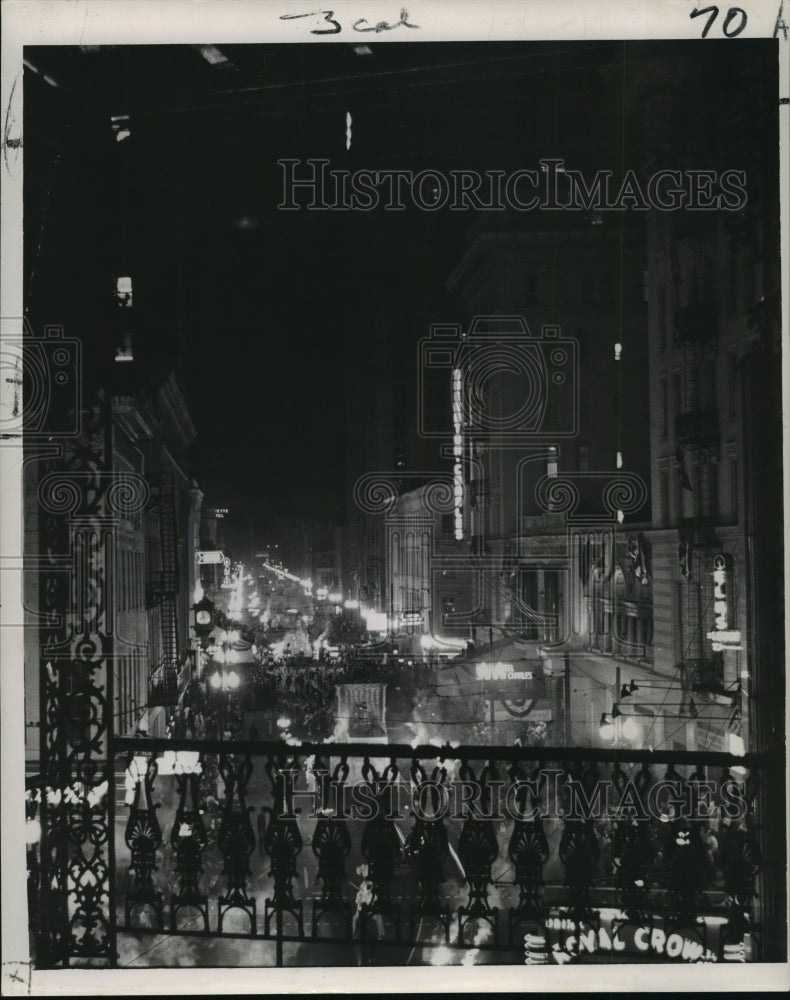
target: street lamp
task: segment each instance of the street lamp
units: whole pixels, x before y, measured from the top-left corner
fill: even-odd
[[[210,676],[209,682],[212,688],[216,690],[228,693],[238,688],[241,682],[239,675],[233,670],[226,671],[224,670],[218,670]]]
[[[616,702],[610,713],[602,713],[599,732],[602,739],[607,742],[615,742],[618,748],[623,740],[630,743],[638,742],[642,734],[641,728],[632,715],[622,715]]]
[[[223,631],[220,635],[221,646],[215,648],[213,654],[214,661],[219,665],[208,677],[208,684],[220,698],[220,739],[224,739],[226,703],[230,703],[234,691],[238,689],[241,683],[241,677],[233,668],[229,669],[230,665],[238,661],[238,652],[229,645],[238,638],[238,633]]]

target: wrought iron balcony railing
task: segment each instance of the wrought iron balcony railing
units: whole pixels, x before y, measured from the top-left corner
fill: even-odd
[[[448,747],[369,744],[304,744],[116,739],[114,772],[125,776],[123,787],[109,789],[116,803],[111,898],[116,900],[116,947],[121,962],[143,961],[152,936],[167,935],[169,944],[154,955],[156,965],[183,964],[177,948],[191,947],[183,939],[211,940],[215,959],[221,941],[248,940],[252,964],[328,964],[328,946],[353,964],[456,963],[585,962],[603,951],[622,960],[747,960],[759,957],[760,924],[751,907],[761,857],[757,841],[756,792],[767,761],[756,755],[519,747]]]

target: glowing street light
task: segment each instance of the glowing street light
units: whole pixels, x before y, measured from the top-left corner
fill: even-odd
[[[217,671],[210,676],[209,681],[211,687],[218,691],[226,691],[235,690],[240,686],[241,680],[240,676],[233,670],[226,671]]]
[[[611,713],[602,713],[599,734],[604,741],[619,743],[622,738],[628,742],[636,742],[641,735],[641,728],[632,716],[623,716],[615,703]]]

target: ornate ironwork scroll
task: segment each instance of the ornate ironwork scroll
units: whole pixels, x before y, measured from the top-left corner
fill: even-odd
[[[469,891],[467,904],[458,908],[458,940],[462,945],[467,924],[482,920],[489,924],[495,940],[498,926],[498,909],[488,903],[488,887],[491,883],[491,869],[498,856],[499,850],[493,819],[487,818],[492,812],[491,782],[496,780],[498,773],[494,762],[489,762],[483,769],[478,780],[468,762],[463,762],[459,772],[459,777],[477,787],[479,805],[468,809],[458,843],[458,850],[464,869]]]
[[[594,924],[599,916],[591,906],[589,894],[594,881],[600,854],[600,850],[593,818],[579,818],[567,812],[563,824],[563,831],[559,848],[559,856],[565,867],[565,878],[570,894],[570,903],[566,916],[578,924]],[[581,786],[589,798],[594,795],[598,775],[593,768],[588,768],[581,774]],[[573,773],[566,769],[569,778],[574,778]]]
[[[158,870],[156,863],[156,854],[162,842],[162,835],[156,814],[160,804],[153,802],[153,787],[158,769],[156,758],[152,756],[130,756],[127,769],[134,783],[133,798],[129,811],[124,840],[131,851],[130,872],[132,883],[125,896],[125,922],[127,927],[131,927],[131,917],[135,910],[142,907],[149,907],[157,916],[157,927],[163,929],[163,895],[154,885],[153,873]]]
[[[755,891],[755,882],[761,863],[761,854],[753,831],[734,824],[728,824],[721,829],[720,858],[728,900],[729,916],[721,936],[721,958],[727,961],[745,961],[745,936],[751,929],[750,910]]]
[[[70,964],[114,964],[116,958],[113,889],[114,846],[111,837],[114,802],[108,791],[113,779],[109,743],[111,731],[112,671],[108,668],[114,647],[113,584],[118,487],[113,478],[108,444],[109,426],[106,398],[100,393],[84,415],[80,437],[64,444],[58,454],[41,463],[39,539],[43,568],[38,579],[43,623],[40,632],[40,666],[42,817],[41,931],[37,950],[41,969]]]
[[[321,898],[314,903],[312,917],[312,935],[316,938],[320,920],[327,914],[339,914],[342,920],[346,934],[350,939],[352,932],[353,905],[341,895],[345,877],[345,862],[351,850],[351,840],[344,814],[322,815],[317,821],[312,840],[312,849],[318,860],[318,876],[323,884]],[[332,780],[338,796],[342,796],[349,771],[347,760],[343,757],[333,771]]]
[[[303,916],[303,901],[295,899],[293,881],[297,875],[296,860],[303,844],[302,838],[293,806],[293,789],[296,770],[282,766],[283,762],[268,760],[266,768],[272,787],[273,807],[263,810],[271,815],[263,836],[263,848],[271,859],[270,875],[274,882],[273,896],[266,898],[264,905],[264,934],[270,937],[270,924],[272,916],[276,917],[278,936],[281,935],[282,919],[285,913],[289,913],[297,922],[299,936],[304,935]]]
[[[395,876],[395,866],[401,855],[401,845],[391,816],[394,804],[393,796],[399,777],[399,771],[394,757],[380,775],[366,756],[363,763],[362,774],[373,801],[374,815],[366,824],[361,843],[361,850],[368,866],[367,877],[370,889],[370,898],[361,904],[359,916],[359,933],[362,941],[366,939],[370,918],[379,918],[383,932],[383,918],[387,918],[393,922],[397,942],[401,940],[401,927],[399,911],[391,898],[390,885]]]
[[[218,931],[222,933],[224,918],[228,911],[235,909],[243,910],[249,916],[251,934],[256,934],[256,899],[247,892],[247,880],[250,874],[250,858],[255,846],[255,838],[250,819],[251,807],[246,805],[246,790],[253,768],[250,755],[237,759],[230,755],[220,757],[219,770],[224,783],[225,798],[217,840],[217,845],[224,862],[223,868],[227,881],[227,892],[218,898]]]
[[[519,889],[518,906],[509,910],[508,943],[514,945],[514,934],[518,926],[537,929],[545,945],[545,932],[541,902],[541,888],[543,880],[543,868],[549,856],[549,848],[539,811],[541,790],[545,783],[545,775],[539,767],[529,783],[524,768],[519,764],[514,764],[509,771],[509,775],[515,786],[513,798],[514,810],[514,824],[508,847],[508,855],[514,865],[515,879]]]
[[[618,765],[612,771],[612,785],[622,796],[614,805],[622,810],[624,816],[613,821],[612,852],[615,883],[620,895],[620,903],[629,921],[647,922],[649,888],[656,855],[655,828],[647,810],[647,795],[654,780],[646,763],[637,774],[634,782],[629,784],[629,779]],[[635,805],[629,805],[628,789],[633,789],[638,797]]]
[[[710,882],[710,866],[700,833],[698,821],[693,821],[682,814],[686,810],[681,810],[679,815],[673,809],[674,816],[664,827],[662,850],[662,876],[668,890],[672,924],[683,925],[695,922],[697,894]],[[675,782],[681,790],[681,797],[687,805],[689,814],[695,815],[698,798],[695,785],[702,777],[694,772],[686,782],[670,766],[664,778]]]
[[[209,930],[209,917],[208,896],[200,890],[200,877],[203,872],[202,855],[208,840],[200,806],[200,783],[202,775],[202,760],[197,771],[176,775],[176,785],[179,799],[170,839],[175,858],[176,871],[179,879],[178,892],[171,895],[170,910],[170,929],[176,931],[179,911],[184,908],[196,909],[202,917],[204,932]]]
[[[403,860],[416,874],[417,901],[409,908],[409,933],[405,934],[407,893],[394,891],[404,839],[398,832],[399,761],[372,753],[359,759],[366,793],[356,804],[367,806],[360,845],[362,882],[353,907],[344,876],[352,843],[340,797],[347,784],[354,746],[336,744],[332,770],[318,757],[307,771],[316,778],[315,813],[306,819],[294,809],[294,798],[309,794],[297,787],[301,765],[288,749],[266,750],[274,802],[260,810],[259,849],[270,856],[275,893],[265,903],[264,934],[276,943],[277,964],[282,966],[284,943],[297,937],[304,944],[412,945],[429,949],[451,940],[450,927],[458,913],[458,947],[511,951],[523,947],[527,964],[580,960],[611,947],[624,960],[635,952],[696,962],[719,957],[729,961],[752,960],[760,940],[751,912],[756,876],[761,862],[753,827],[754,771],[732,764],[716,782],[686,763],[662,772],[648,762],[629,763],[627,752],[617,751],[616,760],[592,750],[597,766],[584,766],[581,753],[564,750],[575,764],[550,768],[529,749],[510,754],[509,783],[501,782],[483,747],[453,748],[429,773],[419,760],[410,760],[413,826],[405,840]],[[151,882],[160,841],[152,799],[155,771],[151,754],[184,748],[190,755],[190,772],[175,768],[174,824],[169,834],[179,886],[171,897],[170,931],[177,935],[195,932],[178,923],[179,908],[192,905],[203,915],[202,934],[223,934],[222,927],[208,927],[211,890],[201,891],[202,864],[210,871],[217,856],[200,815],[200,798],[214,756],[207,755],[205,774],[195,768],[194,742],[121,739],[118,746],[142,763],[127,827],[134,879],[129,898],[133,904],[148,903],[158,913],[156,887]],[[253,842],[246,791],[252,769],[250,758],[229,755],[220,758],[225,790],[216,845],[230,887],[219,906],[228,905],[235,889],[254,927],[255,915],[247,879]],[[299,822],[313,837],[322,897],[313,901],[311,929],[305,934],[297,866],[303,843]],[[464,816],[449,818],[448,776],[455,763],[474,794],[461,800]],[[542,898],[543,874],[556,843],[566,889],[554,884],[555,907]],[[446,826],[458,832],[456,860],[469,896],[458,906],[458,880],[442,871],[451,852]],[[500,935],[496,891],[512,884],[507,937]],[[514,876],[491,879],[501,852],[512,862]],[[501,811],[493,796],[505,791],[505,838],[500,834]],[[161,933],[161,916],[157,926],[132,926],[132,932]],[[601,907],[618,911],[609,920]]]
[[[434,767],[430,780],[420,762],[415,759],[410,769],[415,796],[419,801],[419,807],[414,809],[415,822],[406,842],[405,854],[413,863],[419,886],[420,897],[417,903],[410,908],[409,927],[409,936],[413,941],[417,920],[421,923],[428,919],[439,922],[444,930],[445,939],[449,944],[451,916],[439,895],[444,875],[443,864],[449,853],[448,839],[441,809],[442,792],[447,782],[447,767]]]

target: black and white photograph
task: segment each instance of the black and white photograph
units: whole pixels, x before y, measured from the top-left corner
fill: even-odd
[[[603,4],[342,1],[320,11],[305,3],[57,3],[37,4],[3,3],[3,291],[0,392],[4,995],[213,992],[579,990],[788,988],[785,545],[789,13],[778,4],[623,6],[623,21]]]

